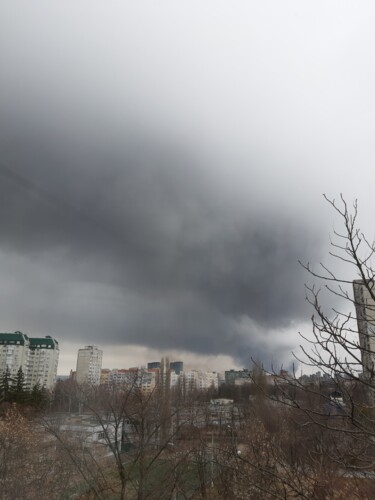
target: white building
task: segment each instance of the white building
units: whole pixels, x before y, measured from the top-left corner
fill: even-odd
[[[87,383],[91,385],[99,385],[101,373],[103,352],[95,346],[91,345],[78,350],[76,376],[77,383],[81,384],[83,383]]]
[[[50,336],[43,338],[30,338],[21,332],[17,331],[14,333],[0,333],[0,376],[8,369],[11,377],[15,378],[19,369],[21,367],[25,378],[26,387],[30,389],[39,382],[41,386],[48,389],[52,389],[56,380],[59,352],[58,342]]]
[[[56,379],[59,356],[59,343],[49,335],[44,338],[30,338],[27,377],[27,383],[30,389],[39,383],[43,388],[52,389],[56,383]]]
[[[205,390],[213,388],[216,389],[218,388],[218,373],[214,372],[207,372],[203,371],[191,370],[183,373],[183,379],[185,386],[185,390]]]
[[[177,386],[178,383],[180,378],[180,374],[177,374],[175,371],[171,371],[170,378],[170,386],[173,387]]]
[[[29,337],[21,332],[17,331],[13,333],[0,333],[0,377],[8,369],[12,378],[16,376],[19,369],[21,366],[26,379],[28,369],[29,347],[30,342]]]
[[[214,372],[208,372],[200,371],[198,376],[199,386],[198,388],[201,390],[213,389],[217,389],[219,384],[218,373]]]
[[[139,376],[138,369],[112,369],[109,374],[108,381],[109,385],[119,385],[129,387],[137,386],[138,388],[139,382]]]
[[[357,318],[359,338],[362,360],[364,374],[368,376],[371,374],[372,378],[375,374],[375,303],[368,288],[362,280],[355,280],[353,283],[354,296]],[[375,285],[372,290],[375,296]]]
[[[154,369],[146,370],[142,368],[133,368],[131,369],[116,369],[110,370],[108,375],[104,383],[111,385],[120,386],[129,389],[140,389],[144,392],[150,394],[154,391],[159,381],[159,369]]]

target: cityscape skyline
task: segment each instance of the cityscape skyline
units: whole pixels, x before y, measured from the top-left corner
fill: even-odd
[[[185,353],[186,357],[178,353],[171,351],[168,352],[154,351],[154,357],[148,357],[149,351],[145,349],[140,351],[138,356],[126,355],[127,346],[123,346],[124,352],[122,353],[118,346],[114,346],[112,351],[101,345],[95,345],[99,349],[103,351],[102,366],[103,369],[126,369],[134,367],[142,368],[146,368],[149,363],[154,362],[160,362],[163,358],[172,361],[182,360],[185,368],[192,370],[201,370],[206,368],[210,371],[222,372],[232,369],[241,369],[246,367],[239,364],[232,363],[230,357],[220,356],[208,356],[200,360],[195,356],[187,352]],[[65,357],[64,363],[64,351],[63,347],[61,348],[58,375],[69,375],[70,371],[76,369],[77,359],[77,353],[83,346],[77,344],[77,348],[73,356]],[[249,363],[247,367],[251,366],[251,361],[249,357]],[[118,351],[116,356],[113,351]]]

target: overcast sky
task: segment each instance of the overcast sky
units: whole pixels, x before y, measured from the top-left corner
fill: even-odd
[[[249,365],[249,357],[288,365],[291,351],[299,344],[298,331],[308,332],[311,312],[304,301],[304,283],[307,279],[297,261],[324,261],[335,216],[322,197],[322,192],[336,198],[342,191],[349,202],[358,196],[363,226],[373,233],[375,82],[375,4],[371,1],[213,1],[37,0],[0,0],[0,331],[23,331],[31,336],[52,335],[61,342],[60,374],[75,368],[76,350],[85,344],[98,344],[104,351],[104,364],[109,367],[124,367],[157,359],[163,354],[182,359],[190,365],[218,369]]]

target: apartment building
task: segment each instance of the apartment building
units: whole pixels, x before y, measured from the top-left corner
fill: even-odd
[[[183,371],[183,362],[181,361],[173,361],[175,362],[170,362],[170,369],[174,371],[177,375],[180,375]]]
[[[29,352],[27,374],[27,383],[30,388],[39,383],[42,386],[49,389],[53,388],[56,382],[57,371],[59,356],[59,343],[49,335],[44,338],[29,338]]]
[[[37,338],[32,338],[19,331],[12,333],[0,333],[0,376],[8,369],[12,378],[16,377],[19,368],[22,368],[25,378],[26,386],[31,389],[34,385],[38,383],[43,387],[47,389],[52,389],[56,381],[57,370],[59,355],[59,346],[57,341],[50,336]]]
[[[20,331],[17,331],[13,333],[0,333],[0,376],[8,369],[11,377],[15,377],[20,367],[22,367],[25,377],[27,377],[28,368],[29,348],[30,341],[28,336]]]
[[[374,377],[375,373],[375,303],[371,295],[369,288],[362,280],[355,280],[353,283],[354,299],[356,310],[360,348],[364,375]],[[375,293],[375,284],[371,290]]]
[[[103,352],[98,347],[93,345],[90,345],[78,350],[76,376],[77,383],[80,384],[86,383],[92,385],[99,385],[100,381],[102,364],[102,360]]]
[[[251,383],[251,373],[249,369],[235,370],[232,369],[230,370],[225,371],[225,384],[231,385],[235,385],[235,384],[239,385],[242,383]],[[243,381],[245,382],[238,382],[239,380]]]
[[[217,389],[219,380],[218,379],[218,373],[214,372],[209,372],[194,370],[183,372],[183,383],[186,390],[205,390],[213,388]]]

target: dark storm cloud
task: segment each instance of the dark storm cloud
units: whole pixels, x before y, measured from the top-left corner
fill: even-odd
[[[359,85],[370,72],[363,48],[373,46],[373,30],[367,14],[354,15],[350,8],[328,9],[325,15],[315,6],[301,8],[301,2],[270,2],[271,10],[256,2],[244,2],[240,8],[228,2],[149,2],[148,10],[133,2],[11,2],[4,10],[0,37],[0,105],[0,264],[2,270],[0,312],[4,328],[55,334],[61,339],[112,344],[134,344],[157,348],[232,355],[237,359],[264,358],[289,350],[299,340],[291,332],[310,315],[304,302],[304,275],[297,260],[321,261],[330,220],[322,220],[320,193],[352,189],[351,164],[355,160],[357,178],[367,178],[366,169],[375,157],[372,135],[368,131],[372,120],[358,120],[357,95],[367,113],[374,112],[373,85]]]
[[[21,154],[19,144],[17,159],[8,156],[8,165],[1,165],[0,220],[2,231],[2,249],[30,257],[55,279],[57,290],[65,282],[92,283],[69,302],[67,289],[58,297],[49,297],[52,303],[60,302],[61,311],[55,309],[35,283],[34,293],[47,301],[44,317],[36,320],[47,328],[46,320],[66,330],[65,334],[103,342],[103,330],[106,342],[137,343],[159,348],[189,349],[204,353],[228,353],[237,357],[249,358],[250,352],[265,356],[260,344],[260,332],[286,327],[305,316],[301,275],[297,260],[308,252],[313,254],[319,246],[314,232],[308,233],[305,222],[282,213],[270,213],[264,201],[264,217],[254,216],[251,202],[246,210],[239,206],[226,204],[227,197],[215,189],[215,174],[207,174],[193,154],[183,156],[176,148],[145,141],[135,140],[120,152],[108,155],[104,164],[94,154],[97,147],[93,142],[91,158],[82,163],[77,160],[65,165],[60,146],[47,151],[35,148],[41,138],[33,137],[33,147]],[[113,286],[112,300],[97,300],[102,285]],[[249,322],[246,335],[242,332],[247,318]],[[248,197],[256,196],[249,184]],[[302,230],[308,237],[300,237]]]

